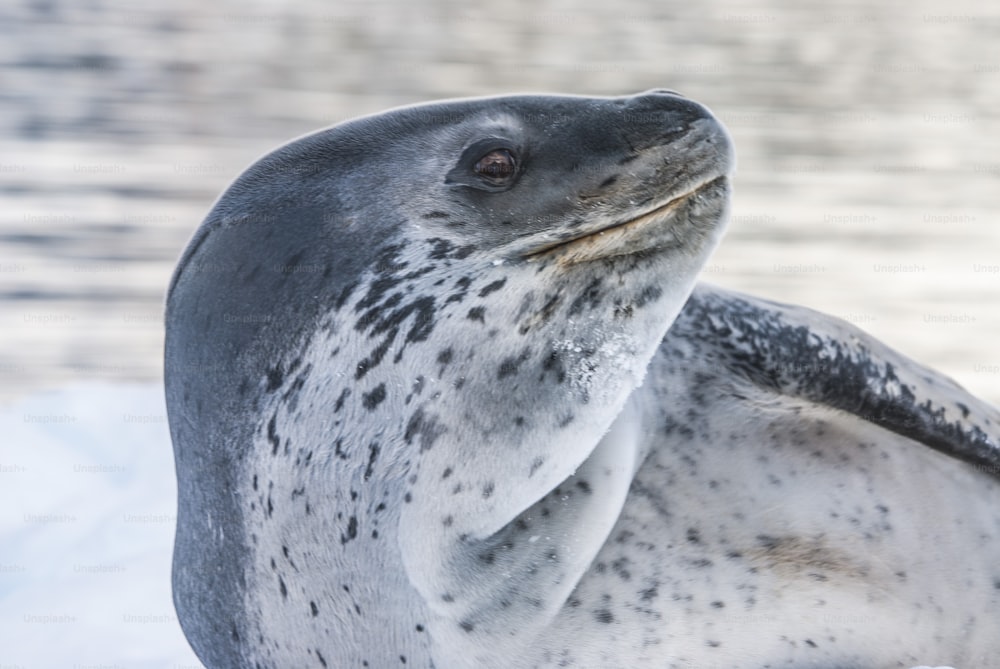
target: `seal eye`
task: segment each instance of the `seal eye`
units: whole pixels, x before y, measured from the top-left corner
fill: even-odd
[[[485,137],[467,146],[452,169],[446,174],[445,183],[487,192],[498,193],[513,188],[526,169],[526,151],[518,143],[507,138]]]
[[[515,174],[517,168],[516,161],[511,152],[505,149],[495,149],[480,158],[474,165],[473,169],[476,174],[480,176],[495,182],[502,182],[508,179]]]

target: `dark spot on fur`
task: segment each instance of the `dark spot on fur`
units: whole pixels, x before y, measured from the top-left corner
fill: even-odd
[[[561,384],[565,382],[566,376],[565,367],[558,351],[551,351],[542,363],[543,373],[543,378],[546,373],[550,373],[554,375],[556,382]]]
[[[453,302],[459,302],[463,301],[472,282],[472,278],[465,276],[456,281],[456,285],[459,290],[448,297],[445,303],[447,304]]]
[[[642,290],[635,302],[636,308],[642,308],[648,304],[658,299],[662,294],[662,289],[658,286],[648,286]]]
[[[276,414],[273,414],[267,425],[267,438],[272,447],[272,455],[276,455],[280,444],[280,439],[276,432]]]
[[[503,278],[492,282],[481,289],[478,295],[482,298],[487,296],[491,293],[496,291],[502,288],[505,284],[507,279]]]
[[[460,624],[461,629],[468,633],[470,633],[474,630],[474,626],[471,622],[467,621],[462,621]]]
[[[318,608],[315,602],[314,601],[310,601],[310,605],[311,613],[313,617],[317,617],[318,615]]]
[[[355,372],[355,379],[359,380],[365,376],[368,372],[379,364],[395,338],[398,330],[394,330],[382,341],[369,355],[369,356],[358,363]]]
[[[358,283],[354,282],[345,287],[338,296],[334,307],[339,311],[343,306],[354,290],[357,287]]]
[[[634,309],[632,305],[627,305],[623,307],[619,305],[615,307],[614,314],[613,314],[615,318],[626,319],[633,317],[634,313]]]
[[[421,297],[413,303],[417,313],[414,324],[411,329],[407,334],[406,342],[416,342],[425,341],[433,329],[434,301],[434,297]]]
[[[601,609],[594,612],[594,617],[597,622],[605,624],[609,624],[614,622],[614,618],[610,610],[606,609]]]
[[[282,577],[279,576],[279,587],[281,595],[283,599],[287,599],[287,588],[284,582]]]
[[[350,395],[352,391],[348,388],[344,388],[341,392],[338,398],[335,402],[333,409],[334,413],[339,412],[343,407],[345,401]]]
[[[422,217],[426,219],[433,219],[450,218],[450,214],[443,211],[435,210],[422,214]]]
[[[534,475],[537,471],[544,463],[545,459],[541,457],[536,457],[532,462],[530,467],[529,474],[529,478]]]
[[[557,306],[561,300],[561,296],[558,292],[550,296],[537,314],[537,316],[542,323],[549,321],[554,313]]]
[[[370,411],[374,410],[386,397],[386,392],[385,383],[380,384],[369,393],[363,393],[362,398],[363,406]]]
[[[631,573],[627,568],[630,562],[627,558],[620,558],[613,561],[611,564],[612,569],[619,578],[624,581],[631,581]]]
[[[432,249],[429,255],[430,258],[436,260],[442,260],[447,258],[449,254],[455,247],[455,245],[445,239],[435,238],[428,241],[432,245]]]
[[[419,408],[410,418],[407,424],[404,434],[404,438],[408,444],[413,443],[413,438],[419,435],[420,447],[420,452],[425,452],[431,449],[438,438],[446,432],[446,428],[440,425],[435,416],[429,416],[424,412],[423,408]]]
[[[502,379],[508,376],[511,376],[517,373],[520,365],[527,360],[530,355],[530,349],[526,348],[516,357],[512,356],[504,359],[500,364],[498,370],[498,378]]]
[[[270,393],[275,391],[283,384],[284,374],[279,364],[267,370],[266,374],[267,376],[267,381],[266,392]]]
[[[347,535],[341,534],[341,544],[343,545],[353,540],[357,537],[358,529],[358,522],[356,516],[352,515],[349,519],[346,534]]]
[[[498,371],[498,378],[504,378],[516,374],[518,366],[517,358],[508,358],[501,362]]]
[[[369,446],[370,451],[369,460],[364,475],[364,479],[365,481],[369,480],[373,472],[374,465],[378,458],[380,453],[380,445],[376,442],[372,442]]]
[[[433,246],[429,257],[434,260],[456,259],[460,260],[467,257],[477,249],[474,245],[468,245],[457,247],[452,243],[444,239],[438,238],[434,238],[427,241]]]
[[[603,282],[603,278],[597,277],[592,279],[579,295],[574,299],[569,308],[568,315],[572,316],[581,312],[585,306],[592,310],[600,305],[602,294],[600,289]]]
[[[334,444],[334,452],[341,460],[345,460],[348,458],[348,454],[342,449],[343,443],[343,438],[338,438]]]
[[[479,306],[481,307],[475,307],[469,310],[467,314],[467,319],[481,322],[485,324],[484,313],[485,315],[485,307]]]

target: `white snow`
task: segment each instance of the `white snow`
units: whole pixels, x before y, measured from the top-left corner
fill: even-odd
[[[0,409],[0,635],[0,666],[11,669],[100,667],[104,669],[146,668],[193,669],[201,667],[182,634],[171,602],[170,565],[176,514],[175,475],[162,391],[159,385],[110,385],[86,384],[28,397]]]

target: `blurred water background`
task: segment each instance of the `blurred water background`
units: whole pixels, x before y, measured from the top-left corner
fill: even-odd
[[[168,572],[174,508],[171,457],[160,390],[164,291],[180,251],[219,193],[255,158],[291,138],[359,114],[434,98],[528,91],[612,95],[670,87],[712,107],[734,135],[739,159],[731,232],[704,271],[704,280],[771,298],[805,304],[847,319],[1000,405],[1000,7],[972,0],[933,1],[625,0],[510,0],[494,4],[451,0],[247,1],[5,0],[0,6],[0,404],[0,576],[0,666],[196,667],[171,611]]]
[[[711,106],[731,129],[740,156],[733,219],[727,240],[704,272],[706,281],[812,306],[856,322],[914,357],[945,371],[994,402],[1000,401],[1000,147],[1000,9],[973,0],[857,2],[751,0],[586,2],[508,0],[501,4],[394,0],[343,2],[261,0],[141,4],[122,0],[7,0],[0,8],[0,338],[0,383],[5,399],[78,379],[159,380],[164,289],[178,254],[218,193],[255,158],[290,138],[359,114],[433,98],[525,91],[624,94],[666,85]]]

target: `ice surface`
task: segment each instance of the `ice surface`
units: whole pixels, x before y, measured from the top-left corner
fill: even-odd
[[[7,667],[110,667],[187,669],[201,667],[182,635],[171,601],[170,562],[176,515],[175,476],[161,386],[88,384],[24,398],[0,411],[0,488],[3,500],[0,522],[0,627],[3,631],[0,665]]]

